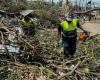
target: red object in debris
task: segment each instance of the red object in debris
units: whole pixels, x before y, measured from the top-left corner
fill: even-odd
[[[83,33],[81,34],[80,34],[79,38],[81,39],[85,39],[90,36],[86,35],[88,34]]]

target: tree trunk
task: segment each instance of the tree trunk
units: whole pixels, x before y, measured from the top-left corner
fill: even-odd
[[[59,0],[59,6],[62,6],[63,2],[63,0]]]
[[[82,2],[82,11],[84,11],[84,0]]]
[[[81,5],[81,0],[79,0],[79,10],[77,11],[80,11]]]
[[[69,1],[67,0],[66,1],[66,5],[68,5]]]
[[[77,4],[77,0],[76,0],[75,5],[75,11],[79,10],[77,9],[78,5]]]
[[[87,9],[87,0],[86,1],[85,8],[85,12]]]
[[[54,2],[53,0],[52,0],[52,7]]]

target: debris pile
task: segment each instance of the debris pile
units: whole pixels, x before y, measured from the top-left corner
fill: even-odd
[[[94,38],[90,39],[85,42],[83,42],[79,41],[77,44],[77,50],[75,55],[74,58],[65,58],[63,54],[63,50],[62,45],[59,45],[58,42],[57,33],[57,29],[55,28],[49,28],[51,29],[46,28],[38,29],[35,36],[31,36],[19,35],[14,27],[9,27],[9,21],[6,20],[8,19],[2,19],[0,23],[0,51],[3,50],[3,51],[0,55],[1,55],[0,60],[0,79],[5,80],[15,80],[13,79],[20,80],[68,80],[92,80],[90,79],[99,80],[100,78],[100,35],[99,35]],[[38,27],[40,27],[39,25]],[[17,49],[17,53],[16,51]],[[1,48],[2,47],[4,48]]]
[[[98,36],[83,43],[79,42],[78,41],[76,55],[74,58],[68,59],[63,56],[63,49],[61,45],[58,45],[57,40],[57,29],[51,29],[43,28],[42,30],[38,30],[36,35],[31,37],[22,36],[24,37],[22,37],[18,35],[15,39],[15,43],[19,45],[20,46],[20,50],[18,54],[14,55],[13,58],[15,62],[12,62],[12,58],[9,59],[11,60],[0,60],[0,69],[1,75],[0,73],[1,79],[7,79],[14,80],[12,79],[21,80],[68,80],[66,79],[73,80],[92,80],[90,79],[99,80],[100,78],[100,44],[99,46],[100,40],[100,36]],[[26,64],[19,63],[19,62],[23,61]],[[4,38],[1,39],[5,39],[5,34],[3,31]],[[14,52],[13,54],[15,54]],[[20,54],[20,58],[19,56]],[[8,29],[9,31],[9,28]],[[6,73],[8,74],[5,74]]]

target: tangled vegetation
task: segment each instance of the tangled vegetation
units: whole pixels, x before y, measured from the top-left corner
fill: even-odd
[[[29,43],[34,43],[35,40],[36,42],[37,40],[37,44],[33,45],[38,47],[35,47],[35,52],[33,51],[28,51],[28,55],[29,54],[33,55],[33,61],[31,62],[26,59],[24,60],[27,60],[26,64],[22,64],[17,61],[15,62],[13,62],[5,60],[1,60],[0,66],[0,70],[1,74],[0,75],[2,80],[6,79],[9,80],[22,80],[20,79],[27,80],[36,80],[40,79],[47,80],[49,79],[54,80],[78,80],[88,80],[95,79],[99,80],[100,78],[100,72],[99,68],[100,66],[100,61],[99,56],[100,58],[100,53],[99,49],[100,47],[99,42],[100,44],[100,38],[99,36],[95,38],[89,40],[85,42],[78,42],[77,47],[76,55],[73,59],[69,59],[65,58],[64,59],[62,46],[57,44],[57,36],[56,29],[45,29],[37,32],[37,35],[35,35],[35,39],[30,41]],[[26,46],[25,46],[25,47],[29,48]],[[26,54],[26,52],[23,53]],[[27,49],[26,50],[27,52]],[[8,74],[5,74],[6,73]]]
[[[63,46],[58,44],[57,31],[57,26],[56,28],[58,21],[59,21],[57,17],[59,17],[59,13],[55,13],[55,12],[58,7],[58,5],[52,5],[48,3],[49,4],[41,5],[37,5],[41,3],[31,4],[30,6],[26,6],[25,3],[24,3],[13,5],[11,2],[12,6],[11,4],[8,10],[12,12],[17,10],[16,9],[20,10],[24,8],[24,9],[28,7],[34,10],[33,16],[34,16],[39,19],[38,20],[37,24],[38,23],[36,35],[33,37],[32,35],[31,37],[16,35],[18,34],[14,33],[16,37],[15,38],[16,41],[14,42],[17,43],[21,48],[21,49],[18,54],[10,55],[10,58],[9,56],[4,54],[0,54],[1,55],[0,60],[0,80],[100,80],[100,35],[99,35],[87,40],[86,42],[80,41],[77,42],[77,50],[75,54],[74,58],[69,59],[64,57],[63,52]],[[10,33],[15,31],[11,28],[13,27],[9,27],[9,23],[5,22],[9,19],[5,20],[4,18],[3,22],[0,23],[0,26],[2,26],[5,28],[7,28],[9,35]],[[5,38],[6,33],[4,33],[2,32],[0,32],[0,39],[2,42]],[[3,33],[3,36],[2,35],[2,34]]]

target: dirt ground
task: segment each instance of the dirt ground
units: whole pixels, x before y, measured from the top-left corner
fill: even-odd
[[[89,22],[85,22],[82,26],[84,29],[92,33],[90,34],[93,35],[100,34],[100,21],[93,21]],[[50,32],[53,32],[56,36],[57,34],[57,28],[54,29]],[[78,31],[78,32],[82,32],[79,28]]]
[[[92,21],[90,22],[86,22],[83,26],[85,29],[95,34],[98,34],[96,33],[100,34],[100,21],[95,21],[97,22]]]

